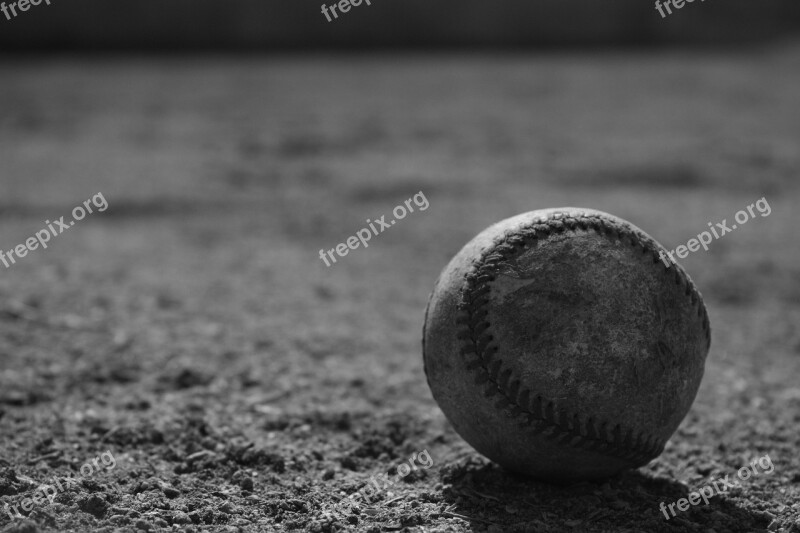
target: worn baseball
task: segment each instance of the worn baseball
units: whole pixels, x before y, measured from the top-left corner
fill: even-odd
[[[602,478],[643,465],[658,456],[691,407],[702,378],[710,340],[709,320],[701,295],[681,266],[660,259],[663,247],[637,227],[610,214],[583,208],[556,208],[529,212],[497,223],[476,236],[451,261],[436,282],[426,312],[423,336],[424,367],[432,394],[457,432],[480,453],[511,471],[544,480],[560,482]]]

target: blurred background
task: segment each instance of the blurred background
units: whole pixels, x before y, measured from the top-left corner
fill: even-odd
[[[790,0],[697,0],[664,19],[656,13],[654,1],[618,0],[599,2],[588,0],[506,0],[492,4],[482,1],[375,0],[370,7],[364,4],[329,23],[321,12],[321,1],[263,0],[167,0],[82,0],[78,2],[52,0],[50,6],[32,7],[13,20],[13,25],[0,14],[0,48],[4,51],[60,50],[75,49],[99,51],[118,50],[308,50],[449,47],[560,47],[564,46],[698,44],[731,46],[764,39],[778,39],[795,33],[800,25],[800,5]]]

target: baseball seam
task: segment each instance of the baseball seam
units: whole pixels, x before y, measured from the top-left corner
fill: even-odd
[[[463,326],[457,337],[464,341],[461,356],[472,358],[467,363],[467,368],[476,371],[476,385],[487,385],[483,393],[489,398],[500,395],[494,407],[507,410],[514,417],[524,416],[524,422],[545,438],[585,450],[597,452],[627,461],[636,466],[645,464],[662,453],[666,440],[611,423],[569,412],[523,386],[519,379],[512,379],[512,369],[503,369],[502,358],[495,357],[500,348],[493,344],[487,321],[490,285],[495,278],[495,267],[530,241],[541,241],[556,233],[592,230],[602,236],[612,237],[624,243],[627,238],[633,247],[641,247],[643,254],[651,253],[655,264],[661,263],[658,252],[661,247],[647,236],[599,215],[582,214],[578,217],[556,213],[547,218],[538,220],[502,237],[486,250],[466,276],[466,285],[462,292],[461,315],[456,322]],[[685,293],[697,310],[697,316],[701,319],[708,346],[710,342],[710,328],[707,314],[700,294],[682,268],[675,264],[673,268],[676,284],[686,286]]]

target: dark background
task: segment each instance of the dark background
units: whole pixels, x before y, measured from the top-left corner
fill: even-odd
[[[227,50],[323,49],[393,47],[453,47],[622,45],[653,45],[677,43],[735,45],[755,40],[781,38],[800,29],[800,3],[792,0],[696,0],[662,20],[651,0],[503,0],[496,2],[473,0],[374,0],[371,7],[363,3],[329,24],[320,11],[321,1],[295,0],[52,0],[50,7],[43,3],[9,21],[0,14],[0,49],[7,51],[83,49],[97,50],[187,50],[204,49]]]

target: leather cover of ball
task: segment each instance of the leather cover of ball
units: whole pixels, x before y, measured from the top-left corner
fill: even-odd
[[[665,265],[658,254],[665,249],[633,224],[603,212],[579,208],[557,208],[530,212],[499,222],[479,234],[456,255],[438,278],[427,308],[423,333],[423,354],[426,376],[434,397],[457,432],[479,452],[512,472],[554,482],[603,478],[645,464],[658,456],[689,410],[699,388],[710,343],[709,320],[700,294],[679,264]]]

